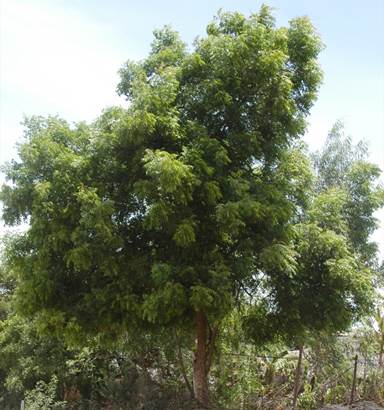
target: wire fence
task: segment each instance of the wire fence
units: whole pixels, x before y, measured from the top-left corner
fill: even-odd
[[[350,405],[361,400],[369,400],[384,405],[384,367],[380,365],[378,357],[360,354],[358,346],[344,353],[345,360],[343,366],[339,369],[337,362],[333,364],[333,370],[327,378],[328,369],[320,369],[321,377],[312,384],[315,372],[313,352],[309,349],[304,355],[305,365],[301,372],[301,385],[300,394],[306,391],[305,386],[310,386],[310,391],[319,402],[327,401],[327,394],[332,391],[343,392],[328,400],[341,405]],[[290,363],[291,373],[298,360],[298,350],[292,350],[282,354],[276,355],[226,352],[225,356],[248,360],[249,366],[260,367],[276,361]],[[294,395],[292,387],[292,379],[259,394],[254,409],[269,409],[276,408],[278,401],[284,397],[292,402]]]

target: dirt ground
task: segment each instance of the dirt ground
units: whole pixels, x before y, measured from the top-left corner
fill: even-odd
[[[337,405],[327,406],[320,409],[318,410],[348,410],[352,409],[357,410],[379,410],[384,409],[384,407],[376,404],[372,402],[362,401],[361,402],[357,402],[355,403],[351,406],[341,406]]]

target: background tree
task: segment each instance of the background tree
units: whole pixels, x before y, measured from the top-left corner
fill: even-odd
[[[310,332],[329,331],[346,328],[357,317],[363,313],[372,302],[372,293],[371,270],[362,263],[357,252],[366,244],[367,239],[360,238],[360,247],[354,246],[350,226],[345,211],[348,201],[353,203],[351,192],[344,188],[350,181],[350,175],[341,175],[343,171],[350,172],[359,166],[371,165],[360,161],[354,162],[355,157],[361,158],[366,151],[362,143],[354,150],[359,153],[352,154],[342,151],[335,154],[333,148],[328,151],[329,147],[333,146],[332,137],[336,140],[336,146],[343,145],[350,148],[349,141],[343,142],[340,135],[341,126],[338,122],[329,136],[323,155],[318,154],[314,162],[318,164],[314,174],[302,146],[290,152],[290,161],[285,161],[290,171],[284,170],[296,183],[295,197],[302,200],[295,205],[298,212],[291,221],[292,231],[291,242],[283,245],[279,244],[266,248],[261,254],[263,261],[263,286],[265,298],[255,311],[257,319],[265,322],[265,334],[260,333],[253,336],[257,339],[260,335],[260,341],[274,336],[274,330],[279,329],[291,339]],[[366,175],[363,172],[364,200],[368,201],[372,197],[376,198],[375,207],[380,206],[381,188],[373,185],[374,177],[365,179]],[[369,212],[355,205],[356,217],[366,221],[367,225],[375,224],[372,207]],[[291,174],[296,165],[296,175]],[[265,312],[260,314],[259,309]]]
[[[376,327],[375,332],[379,346],[379,365],[381,368],[384,367],[384,314],[382,306],[381,307],[377,307],[374,317],[376,324],[375,322]]]
[[[376,265],[377,245],[369,240],[378,225],[373,213],[384,205],[384,189],[378,181],[381,171],[377,165],[368,162],[368,146],[362,141],[354,145],[350,137],[345,136],[343,124],[337,121],[328,135],[326,142],[323,148],[312,156],[316,175],[316,189],[320,194],[317,199],[319,211],[327,214],[329,207],[337,207],[341,217],[340,222],[343,226],[329,228],[347,235],[349,241],[354,250],[359,253],[363,261],[372,265]],[[324,216],[323,223],[328,223],[328,219]]]
[[[203,405],[209,402],[207,376],[211,365],[214,342],[220,320],[229,312],[240,287],[252,281],[265,261],[260,256],[267,247],[290,238],[289,222],[296,213],[295,182],[284,177],[286,149],[305,131],[305,118],[315,98],[321,76],[316,60],[322,45],[308,18],[293,19],[287,28],[277,28],[267,7],[263,6],[260,12],[247,18],[239,13],[222,13],[207,27],[207,36],[196,41],[194,49],[188,52],[176,33],[167,27],[156,32],[148,58],[138,63],[128,62],[122,69],[118,91],[130,101],[128,110],[109,108],[94,125],[77,124],[74,128],[57,118],[33,118],[26,121],[25,142],[19,146],[19,159],[6,168],[9,184],[3,187],[4,219],[10,226],[27,219],[30,228],[9,246],[9,262],[19,281],[15,296],[19,311],[67,334],[102,334],[111,338],[125,330],[150,332],[158,328],[195,327],[196,343],[193,384],[195,396]]]
[[[299,379],[301,372],[303,348],[315,334],[325,333],[331,335],[347,329],[357,319],[368,312],[372,304],[372,289],[369,271],[361,265],[349,251],[345,239],[331,231],[322,229],[312,222],[296,225],[297,236],[293,242],[293,248],[287,249],[285,259],[276,260],[274,254],[266,255],[267,263],[264,301],[252,307],[244,323],[248,335],[259,345],[282,339],[288,344],[299,349],[299,355],[294,385],[293,408],[295,408],[299,389]],[[261,328],[265,331],[255,331]]]
[[[324,149],[313,155],[314,179],[307,178],[307,199],[302,207],[298,218],[294,219],[296,233],[290,246],[283,247],[280,259],[271,247],[261,254],[267,260],[264,264],[264,299],[250,309],[250,314],[245,321],[246,332],[259,344],[280,337],[292,344],[298,346],[300,351],[296,379],[294,397],[294,408],[296,403],[303,345],[315,334],[325,333],[331,335],[338,331],[345,330],[356,320],[369,312],[373,301],[373,271],[366,266],[375,266],[376,244],[369,242],[369,236],[378,225],[373,213],[383,205],[383,188],[376,183],[381,171],[378,167],[366,161],[367,147],[361,141],[356,147],[351,143],[351,139],[344,136],[342,123],[337,122],[328,136]],[[302,162],[300,169],[306,169],[310,166]],[[263,328],[264,332],[254,333],[256,328]]]
[[[351,137],[345,134],[343,121],[337,120],[329,132],[325,143],[321,149],[312,155],[313,162],[317,177],[316,184],[317,191],[323,191],[333,187],[341,187],[345,185],[346,181],[346,177],[352,166],[355,162],[366,161],[368,157],[368,147],[366,143],[361,140],[354,146]]]

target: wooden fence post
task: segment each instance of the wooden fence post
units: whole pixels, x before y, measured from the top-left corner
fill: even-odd
[[[358,360],[358,356],[356,353],[354,360],[354,366],[353,379],[351,393],[350,399],[350,403],[348,404],[352,405],[354,401],[355,395],[356,385],[357,367]]]
[[[302,359],[304,347],[301,344],[299,347],[299,354],[295,375],[293,398],[292,410],[296,410],[297,406],[297,401],[299,392],[302,363]]]

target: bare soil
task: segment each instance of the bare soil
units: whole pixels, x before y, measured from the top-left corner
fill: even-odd
[[[354,403],[352,406],[347,406],[333,405],[324,407],[318,410],[371,410],[379,410],[384,409],[384,407],[377,404],[373,402],[363,401],[362,401]]]

